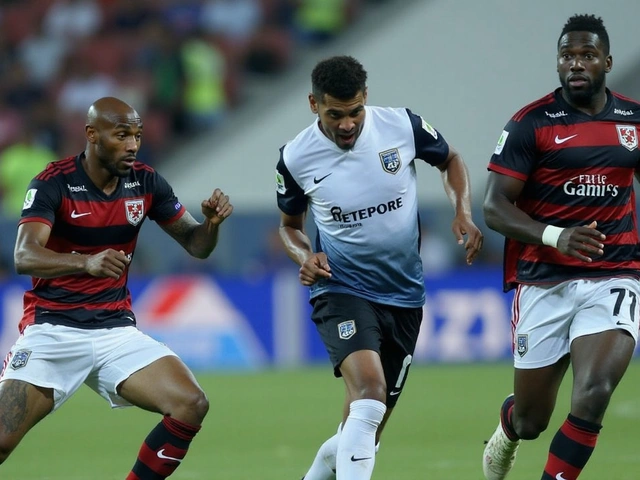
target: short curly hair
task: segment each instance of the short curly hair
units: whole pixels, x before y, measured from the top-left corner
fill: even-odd
[[[608,56],[610,49],[610,43],[608,34],[601,17],[597,17],[591,14],[576,14],[569,18],[563,28],[558,41],[558,48],[562,38],[566,33],[578,31],[585,31],[597,35],[604,48],[604,53]]]
[[[339,100],[348,100],[354,98],[360,92],[364,92],[366,88],[367,73],[360,62],[351,56],[335,56],[320,61],[314,68],[311,75],[312,85],[312,91],[317,100],[321,101],[326,93],[327,94]]]

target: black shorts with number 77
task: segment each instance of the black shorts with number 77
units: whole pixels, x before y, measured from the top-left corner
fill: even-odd
[[[387,408],[393,407],[397,401],[406,380],[418,337],[423,313],[422,308],[403,308],[375,303],[353,295],[337,293],[325,293],[311,300],[313,311],[311,317],[315,324],[332,362],[335,376],[340,377],[340,364],[351,353],[362,350],[370,350],[379,352],[387,386]]]

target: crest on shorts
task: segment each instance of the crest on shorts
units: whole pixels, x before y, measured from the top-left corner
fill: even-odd
[[[13,356],[10,365],[12,369],[16,370],[25,366],[27,363],[31,354],[31,350],[18,350]]]
[[[522,357],[527,353],[528,349],[528,335],[526,334],[519,334],[517,337],[517,353]]]
[[[340,338],[346,340],[352,337],[356,333],[356,329],[355,320],[347,320],[349,321],[342,322],[338,324],[338,330]]]
[[[388,173],[393,174],[397,173],[401,165],[401,161],[399,153],[397,148],[392,149],[388,150],[378,153],[380,158],[383,170]]]
[[[635,150],[638,146],[638,141],[637,130],[635,125],[616,125],[616,127],[620,144],[630,151]]]
[[[141,222],[144,217],[144,199],[137,199],[133,200],[129,200],[125,201],[125,210],[127,221],[132,225],[137,225]]]

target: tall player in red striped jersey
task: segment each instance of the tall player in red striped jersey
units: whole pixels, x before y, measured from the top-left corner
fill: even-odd
[[[570,413],[552,440],[542,480],[576,480],[595,447],[605,411],[632,358],[638,335],[638,308],[640,297],[640,263],[633,182],[639,167],[638,129],[640,125],[640,104],[606,89],[605,78],[613,66],[608,34],[601,18],[590,15],[574,15],[565,23],[557,44],[557,66],[561,87],[519,111],[506,125],[489,165],[490,170],[484,203],[486,225],[507,237],[504,262],[505,290],[516,288],[513,305],[514,393],[506,398],[501,408],[500,423],[484,449],[483,468],[487,480],[503,480],[512,468],[520,441],[536,439],[548,426],[563,377],[571,365],[573,378]]]
[[[7,357],[0,375],[0,464],[6,459],[30,429],[47,415],[58,408],[84,383],[116,407],[131,405],[162,414],[163,418],[145,439],[127,480],[146,480],[166,478],[180,465],[209,408],[208,399],[185,364],[169,348],[138,331],[127,285],[128,270],[134,251],[139,230],[146,216],[155,221],[191,255],[198,258],[207,258],[216,247],[220,225],[233,211],[228,197],[218,188],[201,205],[204,222],[198,223],[178,201],[167,181],[153,169],[136,161],[143,130],[142,120],[133,108],[119,99],[108,97],[97,100],[89,109],[85,131],[86,151],[76,156],[52,163],[30,183],[19,224],[15,252],[15,271],[32,277],[33,288],[25,294],[24,314],[19,326],[20,335]]]

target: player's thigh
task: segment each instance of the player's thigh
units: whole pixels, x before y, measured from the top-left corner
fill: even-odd
[[[522,420],[533,426],[532,428],[538,432],[543,431],[547,426],[555,407],[558,393],[570,362],[569,354],[564,356],[554,364],[543,367],[528,369],[514,369],[514,396],[515,400],[514,417],[515,422]]]
[[[408,376],[419,334],[423,315],[423,308],[405,308],[380,306],[383,312],[382,326],[383,336],[381,348],[381,360],[387,386],[387,407],[391,408],[397,403]]]
[[[177,356],[165,356],[134,373],[122,383],[119,389],[120,396],[132,404],[147,410],[180,418],[189,415],[188,411],[192,410],[194,416],[202,420],[208,407],[205,395],[192,373],[184,363]],[[191,418],[191,422],[195,423],[197,421]]]
[[[0,381],[17,380],[37,387],[43,391],[51,391],[51,397],[53,401],[50,411],[57,409],[72,396],[83,383],[90,373],[93,366],[93,352],[91,340],[94,331],[71,328],[59,325],[42,324],[29,326],[11,348],[5,360],[3,369],[0,373]]]
[[[376,307],[369,301],[352,295],[332,293],[327,293],[319,296],[313,300],[313,311],[311,317],[321,337],[334,368],[335,376],[341,376],[341,365],[344,360],[355,352],[369,351],[376,355],[364,355],[369,359],[378,359],[374,361],[379,364],[380,345],[383,339]]]
[[[29,430],[52,411],[54,403],[52,389],[38,387],[19,380],[5,380],[0,383],[0,455],[10,453]]]
[[[110,402],[112,407],[135,405],[148,410],[164,413],[174,404],[194,391],[199,391],[195,378],[185,365],[180,361],[172,350],[134,327],[113,328],[103,334],[96,343],[96,367],[85,383]]]

